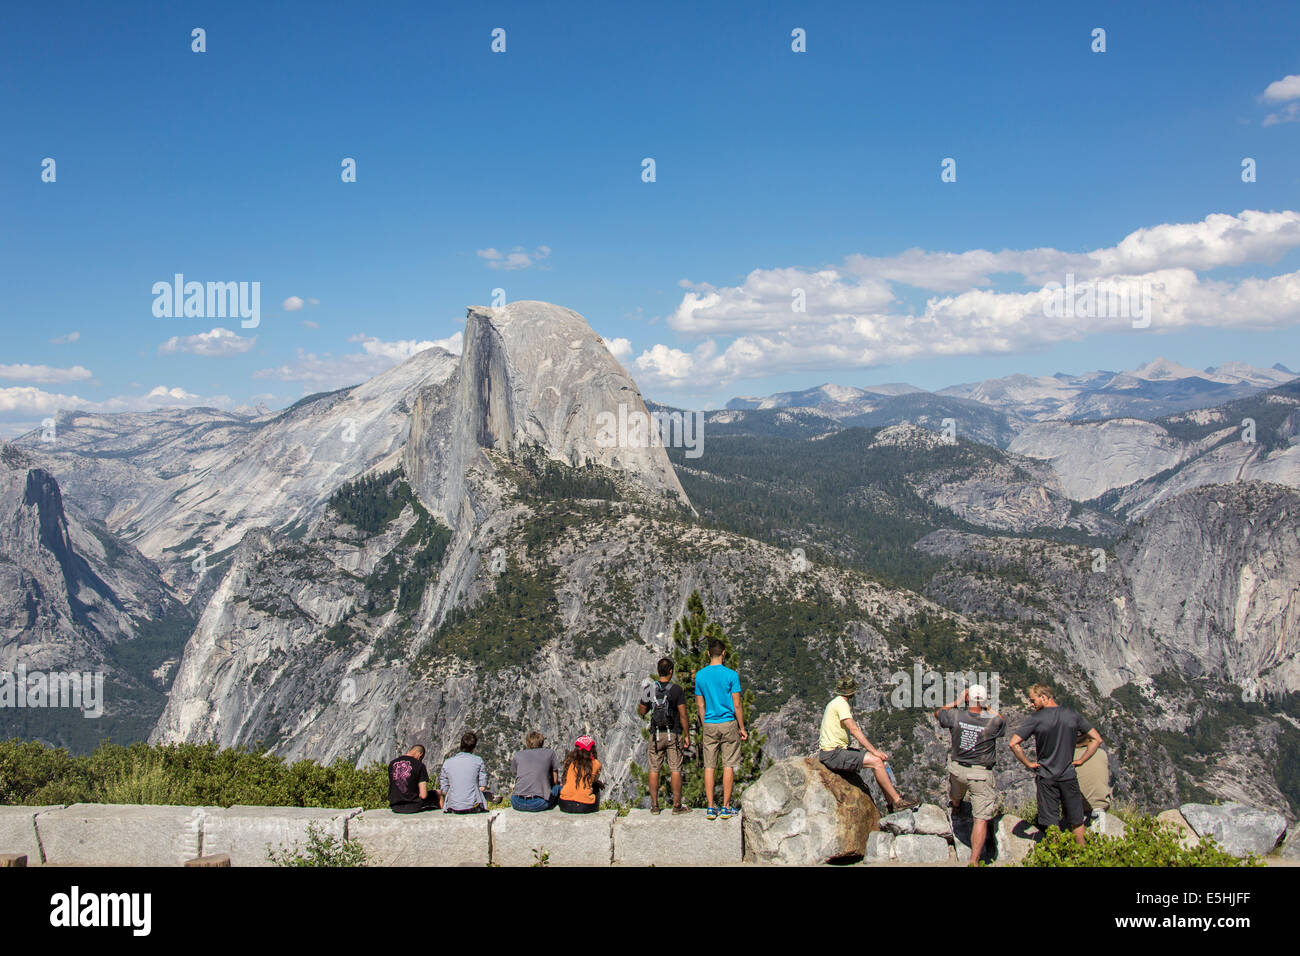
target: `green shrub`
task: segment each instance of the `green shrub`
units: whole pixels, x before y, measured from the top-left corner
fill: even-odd
[[[304,848],[297,840],[290,849],[274,850],[267,844],[267,857],[275,866],[295,867],[358,867],[366,865],[367,854],[359,842],[345,838],[340,838],[328,833],[316,823],[309,823],[307,844]]]
[[[1037,867],[1230,867],[1263,865],[1255,856],[1238,858],[1221,849],[1213,838],[1202,837],[1198,845],[1190,850],[1181,845],[1178,830],[1173,824],[1150,817],[1131,817],[1124,836],[1116,837],[1089,834],[1085,846],[1079,847],[1071,834],[1053,827],[1022,861],[1022,866]]]

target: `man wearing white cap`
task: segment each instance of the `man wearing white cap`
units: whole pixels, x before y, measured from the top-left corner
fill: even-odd
[[[970,866],[978,866],[987,835],[989,822],[996,815],[997,801],[993,770],[997,738],[1005,732],[1005,722],[1001,716],[986,708],[988,695],[984,685],[975,684],[967,688],[960,699],[934,712],[940,726],[950,730],[952,735],[951,758],[948,764],[950,804],[954,812],[959,810],[964,797],[969,793],[972,811],[971,851]]]

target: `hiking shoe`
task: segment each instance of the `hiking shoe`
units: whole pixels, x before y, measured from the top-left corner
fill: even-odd
[[[738,811],[728,806],[724,806],[720,812],[720,818],[726,820],[738,815]]]
[[[650,808],[650,813],[657,815],[662,812],[662,807],[655,805]]]
[[[706,820],[717,820],[719,813],[718,808],[710,806],[706,810]]]
[[[691,808],[685,805],[680,805],[672,807],[672,813],[675,815],[691,812]]]
[[[921,801],[906,801],[890,806],[888,811],[895,813],[909,810],[913,810],[920,806]]]

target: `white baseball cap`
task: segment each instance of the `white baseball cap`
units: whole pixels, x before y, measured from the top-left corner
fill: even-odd
[[[984,704],[988,702],[988,694],[986,689],[983,685],[975,684],[968,687],[968,695],[971,703],[980,704]]]

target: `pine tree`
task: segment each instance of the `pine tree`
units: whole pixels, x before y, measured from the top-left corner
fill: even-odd
[[[694,678],[697,671],[709,665],[708,644],[715,639],[722,641],[727,649],[726,665],[739,672],[743,669],[720,624],[709,619],[699,592],[695,590],[688,599],[686,613],[673,625],[672,642],[669,655],[674,663],[674,681],[681,685],[686,695],[693,755],[683,762],[683,801],[687,806],[700,807],[707,806],[704,790],[702,731],[694,698]],[[736,772],[733,803],[737,803],[744,788],[757,779],[771,761],[763,756],[766,737],[753,732],[753,691],[745,688],[740,695],[749,739],[741,742],[741,764]],[[642,797],[648,795],[648,773],[645,767],[633,764],[632,771]],[[661,800],[671,805],[669,774],[665,765],[660,776]],[[720,767],[716,775],[716,784],[720,790],[722,774]],[[643,737],[649,739],[649,729],[643,729]],[[742,673],[742,688],[745,681]]]

